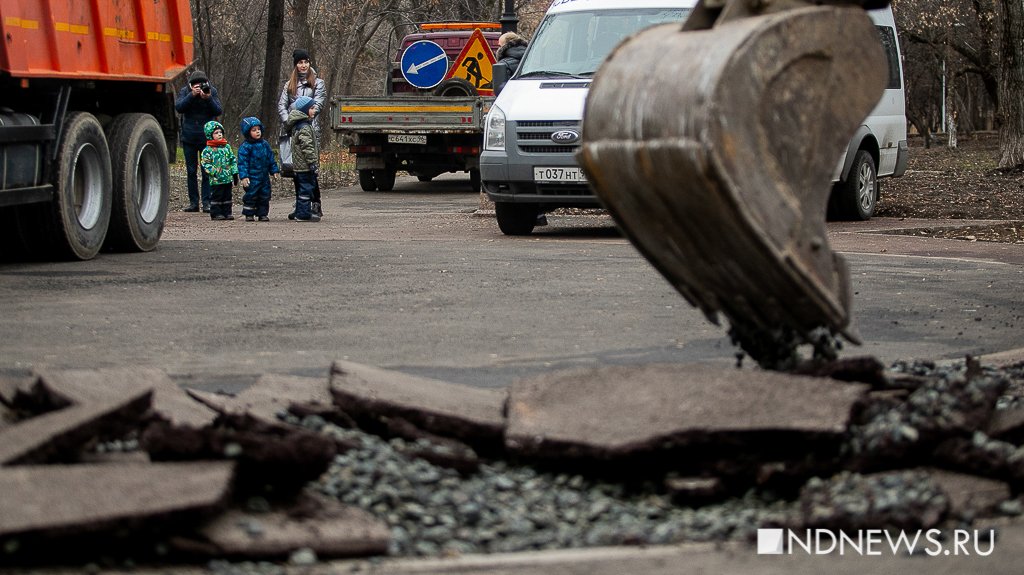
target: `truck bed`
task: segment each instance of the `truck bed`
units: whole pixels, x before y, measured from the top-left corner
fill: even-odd
[[[3,2],[3,14],[0,20],[0,34],[5,39],[0,50],[0,69],[15,78],[56,78],[110,80],[133,80],[165,82],[181,73],[193,60],[192,22],[188,0],[157,0],[113,2],[73,2],[54,0],[22,0],[18,2]]]
[[[345,133],[365,132],[398,133],[482,132],[484,118],[493,101],[493,97],[401,96],[382,96],[378,97],[342,97],[332,100],[331,121],[333,129]]]

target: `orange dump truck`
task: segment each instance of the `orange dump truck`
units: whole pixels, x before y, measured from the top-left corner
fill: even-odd
[[[101,249],[116,251],[146,251],[154,249],[161,236],[168,207],[170,165],[176,153],[178,126],[173,106],[174,94],[169,82],[184,71],[193,61],[192,24],[188,0],[131,0],[115,1],[0,0],[0,29],[2,36],[0,54],[0,254],[7,256],[55,257],[70,259],[90,259]]]

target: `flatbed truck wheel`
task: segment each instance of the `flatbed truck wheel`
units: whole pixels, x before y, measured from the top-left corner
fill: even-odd
[[[134,113],[118,115],[108,128],[108,140],[112,162],[113,188],[113,198],[110,229],[105,247],[117,251],[150,251],[156,247],[162,234],[168,208],[169,192],[169,169],[166,143],[160,126],[151,115]]]
[[[381,191],[391,191],[394,187],[396,176],[396,169],[391,168],[373,170],[373,177],[376,183],[377,188]]]
[[[360,186],[363,191],[377,191],[377,185],[373,174],[373,170],[367,169],[362,169],[357,171],[358,173]]]

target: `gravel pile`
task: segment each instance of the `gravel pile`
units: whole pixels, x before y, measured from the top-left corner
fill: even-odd
[[[791,504],[750,493],[741,498],[693,509],[674,505],[668,496],[651,489],[631,492],[621,485],[591,480],[578,475],[553,474],[499,462],[483,464],[479,472],[470,476],[402,455],[403,439],[386,441],[378,437],[328,424],[316,416],[298,423],[335,437],[358,441],[361,447],[339,456],[329,470],[312,488],[370,512],[390,525],[393,539],[390,554],[398,556],[430,556],[471,553],[509,552],[629,544],[633,545],[754,538],[757,527],[782,523],[791,511]]]

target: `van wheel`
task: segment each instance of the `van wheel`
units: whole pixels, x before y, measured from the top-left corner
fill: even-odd
[[[472,191],[475,193],[480,193],[481,189],[481,174],[479,169],[471,169],[469,173],[470,175],[470,180]]]
[[[856,154],[847,179],[837,184],[833,191],[834,213],[839,219],[854,220],[868,220],[872,217],[875,210],[879,187],[876,167],[872,156],[866,150],[858,150]]]
[[[462,78],[450,78],[439,85],[434,91],[435,96],[461,97],[472,96],[477,96],[478,92],[474,86],[468,81]]]
[[[373,170],[373,177],[376,183],[377,188],[381,191],[391,191],[394,187],[396,176],[396,170],[391,168],[381,169]]]
[[[63,133],[57,153],[57,161],[53,183],[55,190],[54,202],[40,206],[39,215],[40,231],[37,235],[44,249],[56,257],[85,260],[93,258],[102,247],[110,221],[112,198],[112,178],[110,156],[106,139],[100,122],[91,114],[83,112],[69,112],[64,122]]]
[[[105,245],[109,249],[120,251],[150,251],[155,248],[162,234],[167,212],[169,195],[169,166],[167,162],[168,154],[163,133],[155,118],[148,114],[124,114],[116,117],[108,128],[109,144],[112,159],[113,199],[111,214],[111,225]]]
[[[505,202],[495,202],[495,212],[499,228],[505,235],[514,236],[520,236],[529,235],[535,227],[539,210],[536,204],[521,204]]]
[[[373,170],[367,169],[362,169],[357,171],[358,173],[360,186],[363,191],[377,191],[377,185],[373,174]]]

